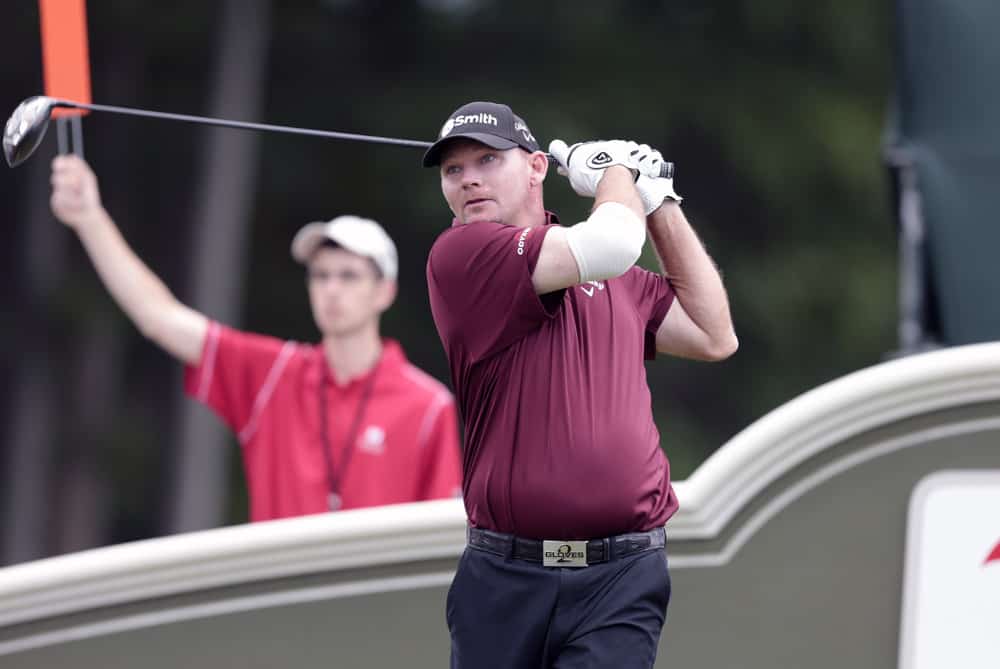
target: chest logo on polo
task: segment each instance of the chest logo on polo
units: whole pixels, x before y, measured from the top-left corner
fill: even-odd
[[[369,425],[362,434],[358,444],[360,450],[373,455],[382,455],[385,450],[385,431],[382,427],[375,425]]]
[[[588,281],[586,286],[584,285],[579,285],[580,288],[587,296],[592,298],[596,290],[605,290],[605,286],[604,282],[598,281]]]

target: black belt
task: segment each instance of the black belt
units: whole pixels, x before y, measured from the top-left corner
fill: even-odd
[[[586,546],[586,560],[588,565],[607,562],[636,553],[654,549],[663,549],[665,545],[665,530],[661,527],[647,531],[623,534],[605,538],[588,540]],[[543,563],[543,541],[523,538],[482,529],[469,527],[468,532],[468,547],[492,553],[502,557],[509,557],[539,563]]]

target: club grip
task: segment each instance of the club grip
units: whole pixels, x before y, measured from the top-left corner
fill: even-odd
[[[660,164],[659,175],[648,174],[646,175],[654,178],[673,178],[675,169],[674,163],[665,161]],[[546,152],[546,155],[551,165],[558,165],[558,162],[552,154]]]

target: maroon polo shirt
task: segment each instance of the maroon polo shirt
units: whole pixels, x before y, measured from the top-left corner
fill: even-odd
[[[522,228],[494,223],[455,224],[439,236],[430,252],[427,269],[430,302],[435,323],[446,352],[465,427],[463,494],[470,525],[537,539],[584,539],[650,529],[664,524],[678,506],[652,414],[643,358],[655,356],[654,335],[675,297],[671,285],[663,276],[634,267],[617,279],[583,284],[538,297],[530,280],[545,235],[559,220],[549,213],[543,226]]]
[[[342,385],[331,377],[321,344],[304,344],[232,329],[213,322],[209,326],[199,363],[185,367],[185,392],[211,408],[237,435],[242,452],[250,501],[250,520],[260,521],[329,511],[328,501],[331,485],[324,448],[328,448],[344,510],[348,509],[457,496],[461,475],[455,403],[444,385],[409,363],[397,341],[383,339],[383,353],[373,370]],[[324,399],[326,435],[319,410]],[[321,391],[324,376],[329,384]]]

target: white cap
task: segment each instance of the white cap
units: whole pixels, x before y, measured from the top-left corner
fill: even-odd
[[[397,250],[392,240],[381,226],[372,220],[350,215],[343,215],[326,222],[312,222],[306,225],[297,232],[291,244],[291,254],[296,261],[305,264],[324,241],[331,240],[348,251],[373,260],[385,279],[395,280],[397,276],[398,264]]]

